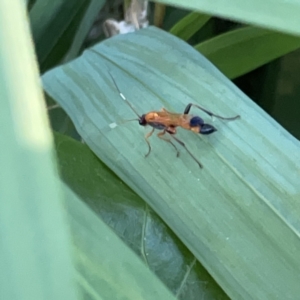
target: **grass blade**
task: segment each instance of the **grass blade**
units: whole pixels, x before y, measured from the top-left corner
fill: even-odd
[[[190,38],[199,30],[210,20],[211,16],[195,12],[192,12],[183,18],[178,22],[170,29],[170,33],[171,33],[182,39],[186,41]]]
[[[225,1],[221,0],[213,1],[207,0],[203,1],[193,0],[185,1],[187,0],[159,0],[158,2],[164,3],[173,6],[177,6],[192,10],[200,11],[200,12],[229,19],[248,24],[250,24],[284,32],[291,34],[300,35],[300,20],[298,16],[300,9],[300,1],[296,0],[289,1],[273,0],[263,0],[265,1],[255,0],[250,1],[244,0],[231,0]]]
[[[175,299],[167,289],[157,278],[123,242],[109,229],[107,225],[100,220],[69,188],[65,187],[65,192],[67,200],[67,207],[74,243],[74,253],[76,261],[77,280],[85,297],[89,299],[108,299],[123,300],[127,299],[148,300],[160,299],[173,300]]]
[[[277,58],[295,50],[300,47],[300,38],[293,36],[253,27],[246,27],[237,29],[208,40],[195,46],[195,48],[206,57],[226,75],[227,77],[232,79],[247,73]]]
[[[0,131],[0,142],[1,148],[0,163],[1,167],[0,184],[0,299],[23,299],[27,300],[38,299],[76,299],[75,285],[73,281],[73,267],[70,257],[71,249],[68,228],[66,223],[56,166],[53,161],[52,142],[48,124],[40,85],[38,79],[38,73],[29,31],[24,1],[0,1],[0,8],[0,118],[1,122]]]

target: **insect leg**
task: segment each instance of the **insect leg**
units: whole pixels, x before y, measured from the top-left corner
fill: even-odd
[[[189,103],[186,107],[184,111],[184,114],[188,114],[192,106],[196,107],[201,110],[205,112],[207,114],[212,117],[212,116],[225,120],[234,120],[240,118],[240,116],[239,115],[232,117],[223,117],[215,114],[196,104]]]
[[[149,138],[153,133],[155,129],[153,128],[150,132],[145,135],[145,140],[147,143],[149,148],[148,151],[145,156],[146,157],[150,154],[151,150],[151,146],[149,141],[148,140]]]
[[[184,142],[183,142],[175,136],[171,134],[169,135],[174,139],[186,149],[186,150],[194,160],[199,166],[201,168],[203,168],[203,166],[200,162],[190,151],[186,146]]]
[[[175,145],[170,139],[163,137],[164,134],[165,136],[166,130],[163,131],[158,133],[157,136],[161,139],[171,144],[175,149],[177,153],[176,155],[178,158],[180,153],[179,151]]]

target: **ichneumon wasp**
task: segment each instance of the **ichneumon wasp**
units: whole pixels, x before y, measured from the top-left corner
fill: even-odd
[[[163,108],[159,111],[151,111],[145,114],[139,115],[132,105],[125,97],[120,90],[112,74],[108,71],[120,96],[138,117],[138,119],[128,120],[130,121],[137,120],[141,126],[146,126],[148,125],[152,127],[151,131],[144,136],[148,146],[148,151],[145,156],[146,157],[151,153],[151,147],[149,139],[156,129],[161,131],[156,135],[161,139],[171,144],[175,149],[177,153],[177,158],[179,155],[179,151],[173,142],[172,139],[178,142],[182,146],[184,147],[189,154],[199,166],[201,169],[203,166],[200,162],[191,152],[182,141],[175,136],[177,132],[176,128],[178,127],[195,132],[200,134],[207,135],[217,131],[215,127],[209,124],[205,123],[201,117],[189,114],[191,107],[195,107],[201,110],[210,116],[225,120],[235,120],[241,117],[239,115],[232,117],[224,117],[217,115],[198,105],[197,104],[189,103],[184,110],[183,114],[170,112]],[[169,138],[164,135],[168,134]]]

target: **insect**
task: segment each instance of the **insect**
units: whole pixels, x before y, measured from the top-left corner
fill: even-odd
[[[211,134],[218,130],[213,126],[204,122],[204,120],[200,117],[189,114],[191,107],[195,107],[201,110],[210,116],[225,120],[235,120],[241,117],[239,115],[232,117],[224,117],[217,115],[198,105],[197,104],[189,103],[184,110],[183,114],[170,112],[163,108],[159,111],[151,111],[145,114],[139,115],[138,113],[129,101],[125,97],[120,90],[112,74],[109,71],[109,73],[120,96],[138,117],[138,119],[127,120],[130,121],[137,120],[141,126],[146,126],[148,125],[152,127],[151,131],[144,136],[148,146],[148,151],[145,156],[146,158],[150,153],[152,149],[149,140],[156,129],[161,131],[157,135],[159,138],[171,144],[176,151],[178,158],[179,154],[179,151],[172,140],[177,141],[180,145],[184,147],[191,157],[197,163],[200,168],[204,168],[201,163],[186,146],[184,142],[183,142],[174,135],[177,133],[176,127],[180,127],[186,130],[205,135]],[[165,136],[167,133],[168,137]]]

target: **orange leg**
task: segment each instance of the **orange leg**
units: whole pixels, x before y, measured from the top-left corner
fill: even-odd
[[[201,168],[203,168],[203,166],[200,162],[190,151],[186,146],[184,142],[183,142],[172,134],[169,135],[174,139],[180,144],[184,147],[189,154],[199,166]]]
[[[148,148],[148,151],[145,156],[146,157],[150,154],[151,150],[151,146],[149,141],[148,140],[153,133],[155,129],[153,128],[150,132],[145,135],[145,141],[147,142],[149,150]]]
[[[163,137],[164,134],[165,136],[166,130],[163,131],[158,133],[157,136],[161,139],[171,144],[175,149],[177,153],[176,155],[178,158],[180,153],[179,151],[175,145],[170,139]]]

